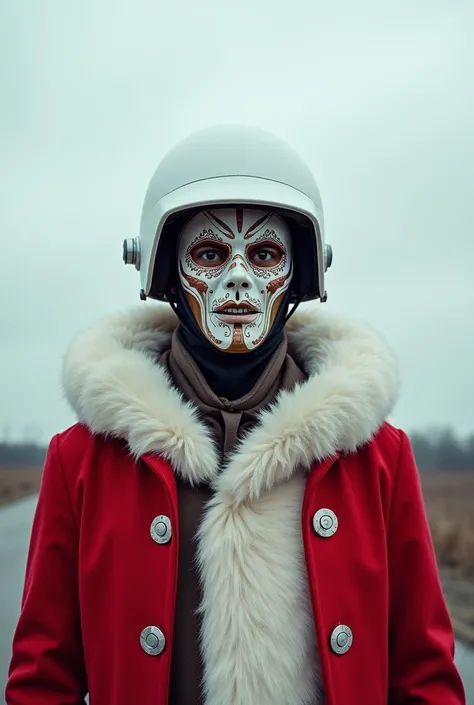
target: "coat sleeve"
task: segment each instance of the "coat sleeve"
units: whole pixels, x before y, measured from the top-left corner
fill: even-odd
[[[38,502],[33,524],[27,563],[20,618],[14,635],[12,658],[5,692],[7,705],[83,705],[87,689],[82,649],[78,593],[78,530],[74,519],[69,495],[59,453],[59,437],[55,436],[50,443],[44,468]]]
[[[398,469],[390,513],[388,530],[389,592],[390,605],[389,662],[389,705],[465,705],[465,696],[461,680],[454,662],[454,636],[441,586],[421,489],[421,484],[411,445],[405,433],[401,432],[401,444]]]

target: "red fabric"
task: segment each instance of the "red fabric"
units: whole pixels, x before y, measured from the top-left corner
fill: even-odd
[[[48,453],[30,546],[22,611],[14,640],[10,675],[6,690],[6,705],[79,705],[89,689],[93,705],[167,705],[167,700],[177,568],[177,493],[170,465],[151,455],[136,464],[120,442],[92,436],[78,424],[52,440]],[[403,433],[385,424],[375,439],[357,454],[332,459],[315,467],[309,477],[302,512],[302,530],[326,695],[326,705],[463,705],[466,699],[453,659],[453,635],[439,581],[419,481],[409,441]],[[151,657],[140,648],[140,633],[147,625],[160,625],[168,642],[162,655]],[[321,539],[312,528],[312,515],[323,506],[332,509],[339,518],[339,529],[332,538]],[[346,655],[334,655],[329,645],[331,631],[339,624],[350,625],[354,635],[353,647]],[[170,517],[174,531],[170,544],[158,545],[150,537],[150,523],[160,513]]]

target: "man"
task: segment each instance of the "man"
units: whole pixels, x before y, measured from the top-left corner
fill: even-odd
[[[31,541],[22,611],[15,637],[7,693],[7,705],[78,705],[89,691],[92,705],[397,705],[460,705],[466,701],[453,660],[453,634],[440,586],[412,450],[405,434],[384,422],[398,394],[397,372],[391,355],[376,334],[354,323],[315,311],[292,315],[301,301],[326,300],[325,275],[333,254],[324,241],[323,214],[318,190],[308,167],[285,143],[257,129],[225,127],[201,131],[175,147],[159,165],[145,197],[139,238],[124,242],[124,259],[141,271],[141,297],[169,302],[105,320],[79,336],[67,352],[63,386],[80,422],[51,440]]]

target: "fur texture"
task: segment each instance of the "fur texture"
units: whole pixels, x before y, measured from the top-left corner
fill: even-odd
[[[191,483],[212,482],[215,491],[199,530],[198,558],[203,588],[203,631],[204,683],[207,705],[314,705],[319,702],[319,676],[313,622],[307,586],[300,523],[306,471],[313,463],[341,452],[351,453],[371,439],[392,409],[398,390],[398,377],[393,358],[377,334],[352,322],[319,312],[294,314],[287,327],[289,348],[310,376],[306,383],[279,395],[273,405],[260,414],[258,425],[245,437],[224,469],[219,468],[217,451],[194,406],[183,399],[157,362],[160,352],[166,349],[177,321],[173,312],[163,305],[152,305],[124,315],[109,318],[78,337],[67,353],[63,373],[64,392],[79,418],[92,432],[125,438],[134,457],[154,452],[166,458],[180,476]]]

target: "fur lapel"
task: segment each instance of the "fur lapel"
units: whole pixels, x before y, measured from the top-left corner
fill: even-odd
[[[322,705],[320,669],[301,533],[301,512],[305,486],[303,470],[297,470],[291,479],[249,503],[234,507],[225,493],[217,492],[209,504],[199,531],[198,557],[203,593],[201,609],[203,627],[201,636],[204,666],[205,705]]]
[[[174,389],[164,370],[157,363],[160,352],[168,347],[176,316],[161,304],[127,314],[110,318],[81,335],[69,348],[62,371],[65,393],[80,420],[93,432],[125,438],[134,457],[153,452],[165,457],[181,477],[192,483],[211,481],[216,491],[206,510],[198,535],[198,562],[203,590],[202,613],[202,644],[206,705],[317,705],[321,702],[319,669],[301,533],[301,508],[305,486],[305,472],[315,461],[333,457],[337,452],[350,453],[370,440],[391,410],[399,387],[394,362],[382,341],[371,331],[350,322],[321,313],[294,314],[287,327],[289,347],[310,375],[309,381],[290,392],[282,392],[272,406],[260,414],[258,425],[243,440],[226,467],[220,472],[218,457],[206,426],[199,421],[197,410]]]

